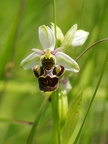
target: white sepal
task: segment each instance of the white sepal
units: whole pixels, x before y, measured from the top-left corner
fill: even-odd
[[[39,27],[39,39],[43,49],[44,50],[48,48],[52,51],[54,50],[55,44],[55,38],[53,32],[48,26],[43,25]]]
[[[77,24],[76,24],[72,26],[66,34],[62,43],[61,46],[65,46],[65,48],[71,48],[72,46],[72,42],[75,34],[77,30]]]

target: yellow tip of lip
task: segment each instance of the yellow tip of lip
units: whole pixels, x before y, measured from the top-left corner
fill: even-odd
[[[50,96],[52,92],[50,90],[49,92],[45,92],[44,91],[45,95]]]

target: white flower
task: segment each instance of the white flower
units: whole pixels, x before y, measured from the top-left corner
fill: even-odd
[[[26,70],[27,69],[32,69],[35,75],[38,79],[39,86],[40,90],[41,90],[47,93],[50,93],[58,88],[59,82],[59,78],[63,75],[65,71],[75,72],[75,73],[79,71],[80,70],[79,66],[76,61],[66,54],[60,51],[64,48],[65,46],[65,48],[75,46],[73,47],[80,46],[85,42],[87,38],[89,33],[82,30],[77,30],[77,25],[75,25],[69,30],[65,36],[63,34],[59,27],[56,27],[57,33],[57,46],[60,47],[54,50],[56,41],[55,39],[54,32],[54,26],[52,23],[52,29],[51,29],[47,26],[43,25],[39,27],[39,40],[41,44],[42,48],[42,50],[34,48],[31,50],[34,51],[23,60],[21,62],[20,66]]]
[[[62,47],[58,48],[54,50],[55,46],[55,39],[53,31],[47,26],[43,25],[39,27],[39,38],[42,48],[42,50],[41,50],[34,48],[31,50],[34,52],[29,55],[23,60],[22,61],[20,65],[20,66],[26,70],[26,69],[30,69],[34,67],[35,66],[42,66],[46,69],[49,70],[54,66],[58,65],[62,65],[65,69],[66,71],[77,72],[79,71],[79,67],[76,61],[71,58],[71,57],[66,54],[62,52],[61,51]],[[63,40],[64,42],[65,44],[65,39]],[[65,37],[67,37],[66,35]]]

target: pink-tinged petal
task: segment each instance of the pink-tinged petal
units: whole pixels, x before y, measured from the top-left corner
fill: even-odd
[[[33,51],[40,55],[43,55],[45,52],[39,49],[33,48],[32,47],[32,51]]]
[[[35,53],[37,52],[34,52],[32,53],[26,57],[26,58],[21,61],[20,66],[21,67],[26,70],[26,69],[30,69],[37,65],[40,65],[40,56],[42,55]]]
[[[71,58],[71,57],[66,54],[62,52],[58,52],[55,54],[56,60],[57,64],[56,62],[57,65],[61,65],[65,67],[65,70],[73,72],[78,72],[80,70],[79,66],[76,61]]]
[[[55,38],[53,32],[48,26],[43,25],[39,27],[39,39],[43,49],[44,50],[48,48],[52,51],[54,50],[55,44]]]
[[[54,55],[58,52],[63,50],[65,48],[63,47],[64,46],[60,47],[52,51],[51,53]]]
[[[74,37],[72,41],[72,46],[75,47],[82,46],[85,42],[89,34],[90,33],[83,30],[77,30],[75,33]]]

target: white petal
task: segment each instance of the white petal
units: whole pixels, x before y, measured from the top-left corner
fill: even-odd
[[[57,65],[61,65],[65,67],[65,70],[74,72],[78,72],[80,69],[76,61],[71,58],[71,57],[66,54],[62,52],[57,52],[55,55],[57,63]]]
[[[72,42],[72,46],[75,47],[82,46],[85,42],[89,34],[90,33],[83,30],[77,30],[75,34]]]
[[[43,49],[44,50],[48,48],[52,51],[54,50],[55,44],[55,38],[53,32],[48,26],[43,25],[39,27],[39,39]]]
[[[26,71],[26,69],[30,69],[37,65],[40,65],[40,56],[42,55],[35,53],[37,52],[34,52],[32,53],[25,58],[25,59],[21,61],[20,66],[21,67],[25,69]]]

